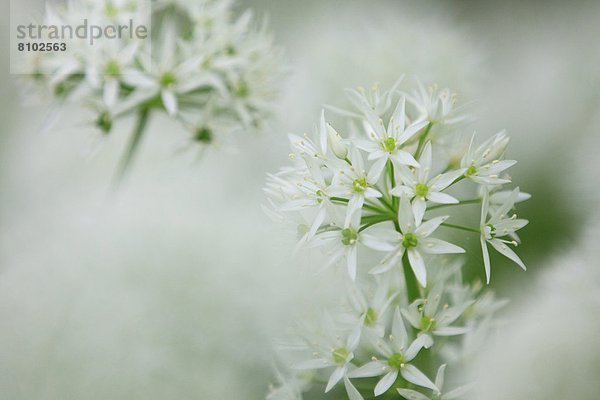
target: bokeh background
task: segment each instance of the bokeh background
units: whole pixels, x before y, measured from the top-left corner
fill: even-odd
[[[283,332],[295,315],[319,306],[335,290],[303,268],[312,260],[291,260],[291,241],[261,213],[263,176],[287,161],[287,133],[311,131],[323,104],[345,105],[342,88],[381,82],[383,88],[403,75],[452,88],[463,101],[475,100],[474,113],[479,117],[470,129],[487,136],[506,128],[512,138],[508,156],[520,161],[513,171],[514,182],[534,197],[520,208],[520,214],[532,222],[523,232],[520,253],[529,268],[526,274],[499,256],[495,259],[492,286],[500,296],[513,298],[508,313],[531,302],[529,287],[535,287],[555,258],[573,250],[594,231],[586,228],[598,205],[600,130],[600,3],[596,1],[463,1],[239,0],[238,9],[253,8],[258,16],[268,15],[277,43],[285,49],[288,66],[277,117],[261,135],[241,138],[237,152],[202,152],[184,147],[186,143],[167,121],[156,118],[129,176],[117,191],[110,188],[114,169],[129,132],[131,121],[101,140],[79,108],[69,108],[50,132],[40,132],[48,106],[23,101],[17,76],[8,75],[9,61],[1,55],[0,139],[0,398],[17,400],[124,399],[263,399],[273,378],[272,338]],[[8,3],[2,2],[1,54],[8,54]],[[476,256],[466,264],[467,279],[478,279],[484,270]],[[477,240],[457,238],[477,255]],[[588,257],[586,263],[598,263],[597,258]]]

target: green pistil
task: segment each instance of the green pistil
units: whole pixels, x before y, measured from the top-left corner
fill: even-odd
[[[390,137],[383,141],[383,146],[385,150],[389,152],[393,152],[396,148],[396,143],[394,138]]]
[[[377,321],[378,317],[376,311],[371,308],[368,308],[364,315],[365,316],[364,323],[367,326],[373,326]]]
[[[102,132],[106,134],[110,132],[112,128],[112,121],[109,114],[106,112],[102,112],[99,116],[96,121],[96,125],[100,130],[101,128]]]
[[[367,183],[366,178],[358,178],[354,180],[352,185],[355,192],[360,193],[361,193],[365,192],[368,187]]]
[[[346,361],[349,355],[349,353],[347,349],[343,347],[335,348],[332,352],[332,357],[335,363],[338,365],[342,366],[346,364]]]
[[[473,165],[471,165],[467,170],[465,174],[466,177],[471,176],[476,174],[477,172],[477,168]]]
[[[161,86],[165,87],[169,87],[173,86],[176,82],[177,81],[175,76],[171,73],[170,72],[166,72],[161,76],[159,81]]]
[[[421,316],[420,329],[423,331],[433,331],[436,326],[436,320],[425,315]]]
[[[486,226],[490,228],[490,234],[491,238],[494,238],[496,234],[496,228],[491,224],[487,224]]]
[[[197,130],[196,133],[194,137],[196,141],[207,144],[212,142],[213,138],[213,134],[212,130],[206,127],[202,127]]]
[[[412,233],[408,233],[402,237],[402,246],[407,249],[416,247],[418,244],[418,239],[416,235]]]
[[[420,197],[424,197],[427,195],[428,191],[428,187],[427,185],[422,183],[418,183],[415,188],[415,194]]]
[[[403,355],[399,353],[394,353],[393,355],[389,357],[388,361],[388,365],[392,368],[398,370],[402,368],[405,362],[405,359]]]
[[[348,228],[344,228],[341,232],[342,239],[341,240],[342,243],[347,246],[355,244],[358,238],[358,234],[355,230]]]
[[[116,61],[112,60],[114,61],[109,61],[105,67],[105,75],[114,76],[119,75],[121,71],[121,69],[119,65]]]

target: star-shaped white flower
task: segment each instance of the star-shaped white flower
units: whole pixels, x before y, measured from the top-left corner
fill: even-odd
[[[515,188],[503,204],[494,210],[490,210],[490,202],[488,193],[484,192],[480,223],[481,235],[480,239],[483,257],[487,283],[489,284],[491,271],[490,270],[490,261],[487,243],[491,244],[496,250],[517,264],[525,271],[526,267],[523,262],[519,257],[507,244],[512,244],[516,246],[518,243],[514,240],[510,241],[502,238],[502,237],[511,235],[528,224],[528,220],[522,219],[517,219],[516,214],[508,217],[508,213],[514,206],[515,201],[519,198],[519,189]]]
[[[430,179],[429,178],[432,166],[432,147],[430,141],[425,146],[422,154],[419,160],[419,166],[412,168],[401,166],[397,169],[402,185],[397,186],[390,192],[396,196],[405,196],[412,200],[412,205],[417,225],[422,221],[426,208],[426,201],[442,204],[455,204],[460,202],[452,196],[442,192],[465,172],[462,170],[455,170],[440,174]]]
[[[378,396],[386,392],[394,383],[397,379],[399,374],[408,381],[416,385],[429,388],[433,390],[438,390],[433,382],[415,366],[410,363],[417,355],[423,347],[428,348],[433,344],[430,337],[423,335],[417,337],[414,341],[410,342],[410,340],[398,308],[394,313],[392,328],[392,333],[387,340],[378,339],[375,344],[377,350],[384,358],[380,360],[374,357],[374,360],[347,374],[351,378],[363,378],[384,375],[375,386],[373,395]]]
[[[383,273],[389,270],[399,263],[406,252],[410,265],[419,283],[425,288],[427,280],[427,273],[425,263],[423,258],[423,254],[445,254],[464,253],[464,249],[445,241],[429,236],[448,218],[447,216],[437,217],[427,221],[417,224],[415,218],[412,208],[409,201],[406,197],[401,197],[399,206],[398,217],[398,223],[400,228],[400,232],[395,232],[387,235],[393,237],[393,243],[394,249],[388,253],[377,267],[373,268],[369,273],[376,274]]]
[[[476,148],[474,146],[474,141],[475,135],[473,135],[469,148],[461,161],[461,166],[464,170],[465,177],[477,183],[484,185],[497,185],[509,183],[509,179],[499,177],[501,173],[516,164],[516,160],[501,160],[509,141],[509,138],[503,130]]]
[[[379,172],[372,169],[367,172],[363,158],[359,150],[355,147],[351,145],[349,154],[351,165],[347,164],[342,165],[335,174],[329,191],[332,196],[339,196],[348,199],[348,203],[346,215],[346,222],[347,224],[354,213],[361,214],[362,207],[366,199],[372,199],[382,197],[382,193],[374,187],[378,180]]]
[[[419,299],[410,304],[406,309],[402,309],[402,314],[412,326],[424,334],[439,336],[452,336],[466,333],[470,328],[464,327],[451,326],[464,312],[474,302],[469,300],[457,305],[450,307],[445,303],[440,309],[441,300],[444,290],[444,283],[439,283],[433,287],[426,299]]]
[[[386,129],[380,119],[374,121],[364,120],[363,125],[367,135],[370,140],[365,140],[357,141],[357,146],[369,153],[368,160],[374,160],[373,169],[381,173],[387,161],[390,160],[397,166],[417,166],[419,165],[411,153],[403,149],[403,146],[429,123],[426,121],[418,121],[406,126],[405,100],[403,96],[399,101]]]
[[[293,366],[295,369],[306,370],[311,370],[329,368],[334,368],[326,386],[325,392],[329,392],[335,385],[347,375],[351,362],[354,357],[354,352],[358,345],[360,337],[353,332],[340,332],[334,325],[330,315],[324,315],[321,323],[322,329],[322,333],[318,335],[312,335],[307,342],[307,349],[311,351],[314,356],[313,359],[298,363]]]

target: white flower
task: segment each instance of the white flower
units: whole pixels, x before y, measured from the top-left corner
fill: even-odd
[[[319,334],[311,335],[307,342],[307,349],[311,350],[314,358],[302,362],[296,363],[293,367],[300,370],[311,370],[329,368],[333,368],[333,372],[330,374],[325,391],[328,392],[347,374],[349,366],[354,357],[354,352],[359,343],[359,337],[355,333],[341,332],[334,326],[330,316],[326,315],[321,320],[324,327],[323,332]]]
[[[517,163],[513,160],[501,160],[509,141],[508,137],[504,131],[502,131],[492,137],[475,149],[474,144],[475,135],[473,135],[468,151],[461,160],[461,166],[464,170],[465,176],[475,182],[484,185],[497,185],[509,183],[510,179],[501,178],[499,174]]]
[[[415,166],[419,165],[411,153],[403,149],[404,145],[418,132],[427,125],[427,121],[418,121],[406,127],[405,99],[403,96],[399,101],[393,114],[389,121],[387,129],[383,126],[383,122],[377,116],[373,114],[372,110],[367,110],[367,119],[363,123],[366,133],[370,140],[363,140],[358,142],[357,146],[369,153],[368,160],[376,160],[372,168],[380,173],[383,169],[387,161],[390,160],[397,166],[404,166],[406,165]]]
[[[441,174],[429,179],[432,166],[432,152],[431,141],[425,145],[422,155],[419,159],[419,166],[410,169],[406,167],[401,166],[397,169],[402,185],[397,186],[390,192],[394,195],[400,197],[405,196],[412,200],[412,205],[417,225],[422,221],[426,208],[426,201],[443,204],[454,204],[460,202],[455,198],[447,194],[442,192],[464,173],[462,170],[451,171]]]
[[[406,309],[402,309],[402,314],[412,326],[425,334],[430,334],[438,336],[451,336],[463,334],[470,329],[467,327],[461,327],[451,326],[464,312],[474,302],[469,300],[457,305],[451,307],[445,304],[440,308],[444,287],[443,283],[439,283],[433,287],[426,299],[419,299],[412,303]]]
[[[507,214],[513,207],[515,202],[519,196],[519,190],[517,187],[500,207],[490,212],[489,199],[489,194],[484,192],[480,223],[481,235],[480,239],[483,256],[487,282],[488,284],[490,280],[490,263],[487,243],[489,243],[499,252],[517,264],[524,270],[526,270],[526,266],[514,251],[506,245],[511,244],[515,245],[519,244],[515,240],[510,241],[502,238],[502,237],[511,235],[528,224],[528,221],[524,219],[517,219],[515,214],[509,217]]]
[[[419,224],[416,223],[414,214],[408,198],[402,197],[400,201],[398,215],[398,223],[400,228],[400,232],[392,234],[395,238],[394,249],[381,261],[380,265],[371,270],[370,273],[377,274],[385,272],[389,270],[399,263],[405,253],[407,253],[410,265],[419,283],[425,288],[427,280],[427,272],[424,259],[422,254],[444,254],[463,253],[464,249],[445,241],[438,239],[429,237],[448,217],[437,217]]]
[[[389,294],[389,285],[387,280],[383,279],[377,283],[375,293],[373,294],[366,293],[356,285],[354,285],[348,289],[348,299],[353,312],[352,315],[353,319],[352,324],[361,332],[364,330],[378,337],[383,337],[385,333],[386,321],[386,314],[391,304],[397,297],[399,292]]]
[[[360,216],[365,199],[374,199],[382,196],[381,192],[374,187],[379,177],[381,171],[373,169],[366,171],[363,158],[359,150],[355,146],[350,146],[349,160],[350,164],[345,164],[336,172],[330,189],[330,193],[335,196],[340,196],[348,199],[348,205],[346,215],[346,224],[356,212]]]
[[[316,246],[324,246],[330,249],[329,254],[329,259],[323,268],[328,267],[336,263],[341,259],[345,258],[348,273],[353,282],[356,280],[357,268],[357,258],[358,246],[363,240],[363,236],[369,236],[360,232],[360,215],[356,212],[349,221],[347,219],[342,228],[335,225],[328,227],[326,231],[317,234],[312,242]],[[377,242],[376,238],[372,238],[371,242]]]
[[[379,396],[388,390],[394,383],[397,379],[399,374],[408,381],[414,384],[432,389],[437,391],[436,385],[420,371],[420,370],[410,363],[417,355],[423,347],[428,347],[432,344],[431,340],[428,336],[424,335],[417,337],[414,341],[410,342],[407,332],[398,309],[396,309],[394,315],[392,326],[392,333],[387,340],[377,340],[376,345],[377,350],[385,359],[375,359],[348,374],[349,378],[363,378],[384,375],[374,388],[374,395]]]
[[[451,93],[448,89],[439,90],[436,85],[430,87],[426,89],[420,81],[417,80],[418,90],[413,91],[412,95],[407,95],[408,100],[414,105],[418,112],[417,119],[426,121],[433,124],[452,125],[464,121],[466,117],[457,113],[454,106],[456,101],[456,95]]]
[[[401,388],[396,390],[401,396],[408,400],[452,400],[460,398],[471,389],[472,385],[467,385],[456,388],[443,394],[443,386],[444,386],[446,363],[440,366],[436,375],[435,384],[438,390],[433,390],[432,395],[428,397],[421,393],[414,390]]]

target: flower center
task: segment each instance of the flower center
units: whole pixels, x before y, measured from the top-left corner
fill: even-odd
[[[491,224],[487,224],[484,229],[484,233],[487,240],[493,239],[494,238],[496,234],[496,230],[494,226]]]
[[[394,138],[390,137],[388,138],[386,138],[383,142],[383,147],[386,151],[391,152],[393,152],[396,148],[396,143]]]
[[[408,248],[412,248],[417,246],[418,244],[418,239],[416,235],[412,233],[408,233],[403,236],[402,241],[402,246],[408,249]]]
[[[425,315],[421,316],[420,329],[423,331],[432,331],[435,329],[436,325],[436,320]]]
[[[340,348],[337,348],[332,351],[332,355],[333,361],[337,364],[342,366],[346,364],[346,360],[348,359],[349,353],[347,349],[343,347],[338,347]]]
[[[120,74],[120,68],[119,64],[115,61],[109,61],[105,67],[105,74],[111,76],[115,76]]]
[[[394,369],[398,370],[398,369],[402,368],[405,362],[405,359],[403,355],[399,353],[394,353],[389,357],[388,361],[388,365]]]
[[[105,134],[110,132],[112,128],[112,121],[109,114],[106,112],[102,112],[96,121],[96,124]]]
[[[428,187],[426,184],[422,183],[418,183],[415,188],[415,194],[420,197],[424,197],[427,195],[428,191]]]
[[[342,239],[341,240],[342,243],[347,246],[355,244],[358,238],[358,234],[355,230],[348,228],[344,228],[341,232]]]
[[[477,172],[477,168],[473,165],[471,165],[467,170],[465,174],[465,176],[471,176],[476,174]]]
[[[206,127],[202,127],[197,130],[195,135],[195,139],[200,142],[205,143],[211,143],[213,139],[213,135],[212,131],[208,128]]]
[[[374,325],[377,321],[378,315],[377,317],[377,313],[373,309],[369,307],[365,313],[364,316],[365,316],[364,323],[366,326],[370,326]]]
[[[165,87],[169,87],[173,86],[176,82],[177,81],[175,75],[169,72],[166,72],[160,77],[159,81],[161,86]]]
[[[364,178],[358,178],[354,180],[352,186],[355,192],[359,193],[363,193],[368,187],[367,183],[366,178],[362,177]]]

